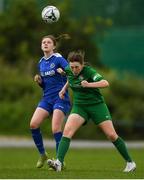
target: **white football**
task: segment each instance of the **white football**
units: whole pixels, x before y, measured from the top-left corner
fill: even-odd
[[[41,15],[43,20],[47,23],[53,23],[58,21],[60,17],[60,12],[58,8],[54,6],[46,6],[42,11]]]

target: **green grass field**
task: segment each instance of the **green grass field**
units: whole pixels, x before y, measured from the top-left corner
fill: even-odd
[[[48,171],[47,165],[40,169],[36,169],[35,166],[38,156],[38,152],[34,149],[28,148],[22,149],[24,148],[0,148],[0,179],[39,179],[102,179],[100,178],[107,179],[139,179],[144,178],[144,149],[130,149],[130,152],[137,164],[137,170],[132,173],[124,173],[121,171],[125,168],[125,163],[121,157],[115,149],[70,149],[68,155],[67,153],[66,159],[67,169],[63,171],[58,173],[54,171]],[[50,157],[54,157],[54,150],[50,149],[50,151],[47,151]]]

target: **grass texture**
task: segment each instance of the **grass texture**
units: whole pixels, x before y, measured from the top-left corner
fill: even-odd
[[[119,154],[114,148],[112,149],[70,149],[65,159],[66,163],[66,170],[61,172],[49,171],[46,163],[43,168],[39,169],[35,167],[38,157],[38,153],[36,149],[32,148],[0,148],[0,179],[140,179],[144,178],[144,149],[129,149],[130,153],[137,165],[136,171],[131,173],[124,173],[122,172],[126,164]],[[47,151],[50,159],[55,156],[55,150],[49,149]]]

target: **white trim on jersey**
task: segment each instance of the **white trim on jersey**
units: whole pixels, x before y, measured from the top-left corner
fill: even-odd
[[[57,57],[61,57],[63,56],[59,53],[54,53],[53,55]]]
[[[41,62],[43,58],[46,60],[50,59],[52,56],[58,57],[62,57],[63,56],[59,53],[53,53],[52,55],[47,58],[44,57],[44,56],[39,60],[39,64]]]

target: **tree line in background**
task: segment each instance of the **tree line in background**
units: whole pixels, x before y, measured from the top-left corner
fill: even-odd
[[[129,74],[119,74],[115,71],[107,68],[101,63],[100,56],[100,50],[93,37],[99,37],[104,38],[105,33],[112,24],[111,20],[106,18],[102,18],[102,21],[97,21],[97,18],[89,17],[83,21],[73,18],[72,18],[70,10],[71,6],[70,0],[62,1],[50,1],[61,10],[61,18],[59,22],[54,24],[45,24],[41,19],[41,10],[35,0],[21,1],[17,0],[13,0],[13,2],[4,12],[0,14],[0,67],[1,71],[0,82],[0,119],[1,123],[0,130],[0,134],[17,134],[29,136],[29,122],[32,114],[41,96],[41,90],[33,81],[33,75],[35,74],[38,60],[41,55],[40,45],[42,36],[49,34],[52,34],[57,36],[64,33],[68,33],[71,37],[68,41],[64,40],[59,43],[59,51],[66,57],[69,51],[76,49],[83,49],[86,53],[86,59],[110,82],[110,88],[102,90],[104,96],[107,102],[113,117],[114,123],[118,128],[118,132],[130,139],[138,139],[142,138],[144,123],[144,117],[143,113],[144,105],[144,80]],[[96,128],[89,123],[90,128],[83,131],[84,127],[77,133],[76,138],[86,138],[90,139],[94,137],[94,133],[96,133],[96,137],[102,138],[101,133]],[[46,134],[50,128],[50,121],[46,121],[43,126],[43,130]],[[100,27],[98,32],[96,31],[96,27]],[[50,138],[51,134],[48,135]]]

